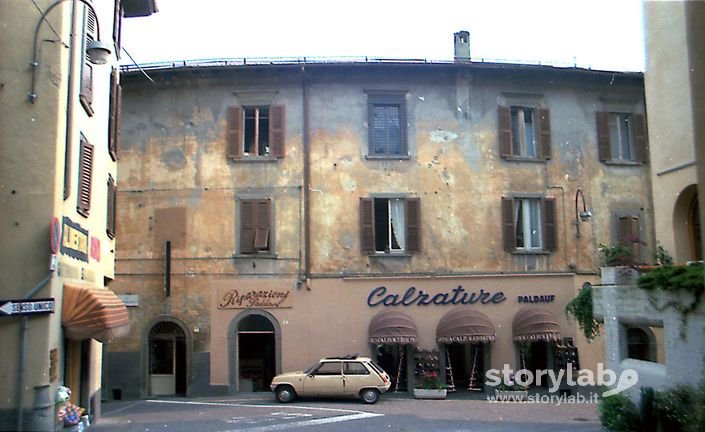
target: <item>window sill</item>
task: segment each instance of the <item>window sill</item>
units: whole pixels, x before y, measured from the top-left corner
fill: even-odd
[[[642,162],[623,160],[606,160],[608,161],[603,161],[606,165],[619,166],[639,166],[646,165],[644,164],[646,163]]]
[[[508,161],[517,162],[539,163],[546,163],[550,160],[549,159],[539,158],[528,157],[518,156],[502,156],[502,158]]]
[[[244,254],[238,253],[231,255],[235,259],[261,259],[274,260],[278,259],[278,255],[275,253],[264,252],[262,253]]]
[[[246,163],[255,162],[277,162],[280,158],[273,156],[242,156],[238,157],[230,157],[231,161],[239,163],[242,162]]]
[[[512,255],[551,255],[552,253],[551,251],[539,250],[516,250],[509,253]]]
[[[376,258],[408,258],[413,256],[413,254],[406,252],[396,252],[392,253],[382,252],[377,252],[373,254],[368,254],[369,257]]]
[[[398,154],[400,155],[374,155],[368,154],[364,157],[369,160],[410,160],[411,158],[412,157],[408,154],[404,155]]]

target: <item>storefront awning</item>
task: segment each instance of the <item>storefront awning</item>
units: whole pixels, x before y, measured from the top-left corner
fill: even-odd
[[[374,316],[370,322],[369,327],[369,333],[370,343],[377,344],[389,343],[406,344],[412,344],[416,343],[417,333],[417,328],[411,317],[401,312],[388,310],[381,312]]]
[[[494,341],[496,334],[495,328],[489,318],[481,312],[466,308],[457,308],[448,312],[441,318],[437,327],[437,341],[440,343],[450,343],[457,342],[462,343],[485,342]]]
[[[551,312],[541,308],[536,308],[530,307],[521,309],[515,316],[512,323],[513,335],[515,341],[528,341],[543,340],[547,341],[560,340],[560,328]]]
[[[100,289],[86,288],[69,285],[64,285],[62,321],[67,338],[75,340],[94,339],[104,342],[112,340],[125,335],[129,332],[129,321],[128,314],[125,304],[111,291],[107,289]]]

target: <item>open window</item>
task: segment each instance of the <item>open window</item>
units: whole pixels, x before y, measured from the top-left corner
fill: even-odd
[[[511,105],[513,106],[498,106],[499,137],[500,153],[503,158],[547,160],[551,158],[551,137],[550,114],[549,110],[530,106]]]
[[[280,105],[265,105],[261,106],[247,106],[243,107],[233,106],[228,108],[227,128],[228,157],[234,160],[265,158],[279,158],[284,157],[284,146],[285,112],[284,107]]]
[[[527,198],[523,197],[509,198],[504,197],[502,203],[503,242],[505,250],[509,252],[539,252],[556,250],[556,211],[554,198]]]
[[[643,115],[624,112],[611,112],[604,111],[596,113],[599,158],[601,162],[618,163],[648,163],[648,149],[646,143],[645,121]]]
[[[417,253],[420,249],[420,200],[416,198],[361,198],[360,204],[361,220],[361,237],[362,253],[369,254]]]

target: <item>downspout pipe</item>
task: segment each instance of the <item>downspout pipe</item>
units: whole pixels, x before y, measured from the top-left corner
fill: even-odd
[[[311,187],[310,180],[311,176],[310,169],[310,122],[309,91],[306,74],[305,65],[301,65],[301,69],[303,124],[302,144],[303,148],[303,176],[304,224],[304,282],[307,290],[310,290],[311,268],[311,258],[310,207],[310,193]]]

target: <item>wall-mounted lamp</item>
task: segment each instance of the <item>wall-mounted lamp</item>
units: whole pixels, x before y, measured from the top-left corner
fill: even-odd
[[[576,233],[576,238],[580,238],[580,222],[588,222],[592,215],[590,211],[587,210],[586,205],[584,194],[582,190],[579,187],[576,192],[575,199],[575,211]],[[579,212],[578,201],[579,195],[582,199],[582,211]]]
[[[87,56],[90,62],[94,64],[103,64],[107,63],[111,53],[110,44],[100,40],[100,30],[97,13],[89,0],[78,0],[92,10],[95,17],[97,40],[91,41],[87,44],[86,49]],[[39,33],[41,25],[45,20],[50,11],[60,4],[68,0],[57,0],[42,14],[35,29],[34,37],[32,62],[30,64],[32,73],[31,88],[28,98],[31,103],[34,103],[37,98],[36,89],[36,74],[40,64],[38,59],[39,53]]]

